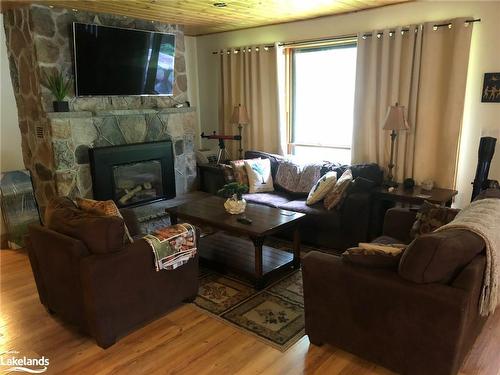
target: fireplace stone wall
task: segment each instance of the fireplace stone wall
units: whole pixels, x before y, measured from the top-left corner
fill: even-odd
[[[165,139],[170,136],[174,142],[178,194],[187,191],[192,187],[195,176],[193,145],[196,126],[195,108],[178,109],[172,108],[176,103],[187,101],[187,85],[186,64],[184,56],[184,35],[182,26],[129,18],[124,16],[61,9],[36,4],[4,11],[4,24],[8,56],[21,133],[24,165],[31,171],[37,200],[42,212],[48,201],[56,195],[91,196],[91,185],[88,162],[85,162],[87,147]],[[69,96],[71,113],[52,113],[52,96],[44,84],[44,76],[56,70],[62,71],[72,78],[72,41],[71,26],[74,21],[79,22],[173,33],[176,37],[174,95],[170,97],[147,96],[97,97],[74,97],[74,91]]]
[[[165,140],[171,140],[173,144],[175,176],[176,184],[176,193],[180,194],[193,190],[196,182],[196,163],[194,151],[194,144],[196,128],[196,113],[194,108],[168,108],[160,110],[112,110],[93,113],[86,111],[48,114],[54,154],[55,174],[55,182],[58,195],[74,197],[92,197],[92,187],[88,151],[92,147],[100,147]]]

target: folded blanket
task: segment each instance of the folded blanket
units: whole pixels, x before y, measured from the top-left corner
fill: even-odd
[[[152,248],[155,260],[155,267],[156,271],[163,269],[168,270],[172,270],[177,268],[188,262],[191,258],[195,257],[197,251],[196,244],[196,232],[194,226],[184,223],[165,227],[143,237]]]
[[[481,315],[485,316],[493,313],[499,301],[499,290],[500,244],[500,199],[491,198],[479,200],[472,203],[459,212],[453,221],[437,229],[436,232],[448,229],[461,229],[468,230],[483,238],[486,245],[486,265],[480,302],[479,310]]]

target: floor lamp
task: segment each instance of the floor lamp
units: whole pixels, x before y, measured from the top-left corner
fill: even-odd
[[[405,114],[405,106],[399,106],[397,102],[395,105],[389,107],[384,121],[383,130],[390,130],[391,144],[390,161],[388,167],[388,172],[387,179],[384,184],[388,187],[396,187],[398,184],[394,180],[393,172],[392,171],[395,165],[394,162],[394,150],[395,142],[397,135],[397,131],[405,130],[409,130],[409,125],[406,119]]]
[[[242,138],[242,130],[243,126],[241,126],[249,123],[249,119],[246,107],[239,104],[239,105],[234,107],[231,119],[231,123],[233,124],[237,124],[238,125],[239,133],[239,159],[243,159]]]

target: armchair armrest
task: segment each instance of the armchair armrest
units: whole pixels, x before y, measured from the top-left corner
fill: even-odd
[[[383,234],[397,239],[405,243],[411,242],[410,236],[410,232],[414,222],[415,222],[417,212],[406,209],[400,208],[391,208],[386,212],[384,220],[383,229]]]

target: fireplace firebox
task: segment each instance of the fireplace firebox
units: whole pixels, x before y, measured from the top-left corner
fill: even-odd
[[[168,141],[153,142],[94,148],[89,149],[89,154],[93,187],[94,199],[101,200],[113,199],[119,207],[137,206],[143,204],[175,197],[175,178],[172,142]]]

